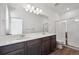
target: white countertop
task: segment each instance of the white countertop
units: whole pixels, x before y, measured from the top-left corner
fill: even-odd
[[[44,37],[49,36],[55,35],[54,34],[46,33],[47,34],[39,33],[31,33],[29,34],[25,34],[24,38],[23,36],[22,38],[21,35],[14,35],[2,37],[0,37],[0,46],[3,46],[12,44],[22,42],[32,40]]]

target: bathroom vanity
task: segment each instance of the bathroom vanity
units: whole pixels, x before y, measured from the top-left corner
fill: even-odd
[[[10,41],[5,43],[3,42],[2,44],[0,40],[0,55],[47,55],[54,51],[56,47],[56,35],[48,35],[42,36],[42,35],[38,37],[40,38],[35,38],[34,37],[32,38],[33,37],[29,38],[24,39],[26,38],[22,39],[14,40],[17,42],[10,42]],[[11,41],[12,41],[12,40],[11,39]],[[3,45],[3,43],[4,43],[4,44]]]

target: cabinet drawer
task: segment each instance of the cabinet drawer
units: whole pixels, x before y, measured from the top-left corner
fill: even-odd
[[[5,54],[8,55],[24,55],[24,49],[20,49],[15,51]]]
[[[23,48],[24,48],[24,42],[20,42],[22,43],[19,43],[8,45],[0,47],[0,54],[4,54],[18,49]]]

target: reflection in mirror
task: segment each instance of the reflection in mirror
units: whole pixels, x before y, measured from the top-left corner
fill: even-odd
[[[11,10],[8,9],[10,9],[8,5],[6,3],[6,34],[9,35],[13,35],[22,34],[22,29],[23,19],[19,17],[15,17],[17,16],[13,17],[11,15]]]
[[[16,4],[7,4],[6,7],[6,33],[9,35],[15,35],[20,34],[24,35],[22,34],[26,35],[24,34],[35,33],[43,33],[41,32],[46,33],[48,32],[48,24],[49,26],[48,21],[48,16],[45,14],[41,14],[41,13],[37,15],[37,14],[27,12],[25,8],[22,8],[28,4],[23,5],[25,4],[18,4],[14,3]]]
[[[22,34],[22,25],[23,21],[22,23],[23,20],[21,18],[11,17],[10,30],[9,34],[15,35],[20,34]]]

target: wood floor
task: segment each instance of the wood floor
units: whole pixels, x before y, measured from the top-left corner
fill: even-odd
[[[49,55],[79,55],[79,51],[77,50],[72,49],[67,47],[62,48],[64,49],[55,49],[57,50],[53,52]]]

